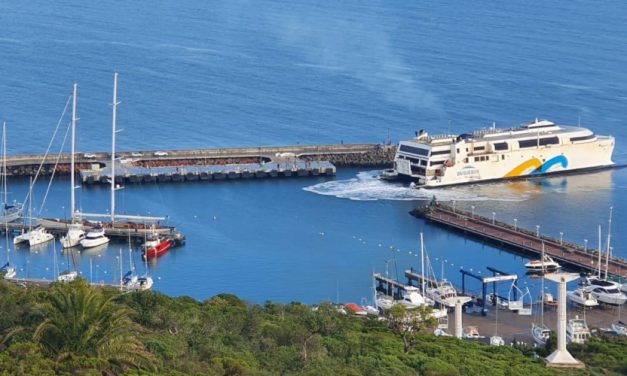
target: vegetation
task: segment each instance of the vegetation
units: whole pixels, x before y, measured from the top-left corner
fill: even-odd
[[[48,289],[16,287],[0,281],[0,375],[158,375],[354,375],[570,375],[574,372],[546,369],[529,348],[494,347],[447,338],[438,338],[428,333],[433,321],[424,315],[408,319],[403,308],[394,308],[387,320],[351,317],[340,313],[330,304],[324,303],[316,308],[297,303],[250,305],[231,295],[222,294],[202,302],[186,297],[172,298],[156,292],[121,294],[114,290],[93,288],[81,280],[65,285],[54,285]],[[572,348],[575,354],[591,366],[581,374],[627,374],[627,340],[615,338],[593,341],[583,347]]]

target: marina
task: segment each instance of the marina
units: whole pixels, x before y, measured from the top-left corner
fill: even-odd
[[[458,231],[488,240],[492,242],[516,251],[541,256],[543,251],[557,261],[582,272],[594,273],[600,268],[600,264],[606,262],[605,256],[601,257],[598,250],[583,247],[561,239],[557,239],[519,227],[516,222],[514,225],[458,209],[454,207],[435,202],[431,203],[422,207],[415,209],[412,213],[417,216],[422,217],[431,222],[451,228]],[[609,275],[621,278],[627,277],[627,260],[616,257],[610,257],[607,261],[607,271]]]

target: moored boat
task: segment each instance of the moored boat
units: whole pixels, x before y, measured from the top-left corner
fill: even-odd
[[[576,318],[568,320],[566,330],[566,334],[568,343],[573,343],[582,344],[588,341],[591,335],[591,333],[585,320],[586,319],[580,319],[577,315]]]
[[[146,259],[150,259],[160,257],[166,253],[167,253],[170,248],[172,243],[169,238],[162,238],[155,234],[148,237],[144,245],[144,252],[143,257]]]
[[[534,272],[553,272],[561,268],[560,264],[554,261],[550,256],[545,254],[542,259],[536,260],[532,260],[526,263],[525,266],[529,271]]]
[[[582,288],[577,289],[572,291],[567,291],[567,299],[572,302],[585,307],[594,307],[599,305],[597,300],[592,293]]]
[[[84,239],[80,241],[80,245],[84,248],[90,248],[95,247],[106,244],[111,240],[105,236],[105,232],[104,228],[100,227],[95,227],[88,232]]]

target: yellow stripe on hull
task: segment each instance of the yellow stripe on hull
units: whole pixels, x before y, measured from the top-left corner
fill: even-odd
[[[530,169],[535,170],[542,166],[542,162],[537,158],[532,158],[522,163],[513,169],[505,175],[506,178],[517,177],[525,174]]]

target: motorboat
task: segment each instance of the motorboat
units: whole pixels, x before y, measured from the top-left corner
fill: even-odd
[[[402,295],[402,299],[398,302],[404,305],[409,309],[417,308],[419,307],[428,305],[431,306],[433,305],[433,301],[421,295],[418,288],[413,286],[405,286]]]
[[[505,344],[505,343],[504,339],[500,336],[495,335],[490,337],[490,345],[495,346],[504,346]]]
[[[144,252],[143,257],[146,259],[150,259],[162,256],[170,249],[172,242],[170,239],[161,237],[156,234],[151,234],[146,240],[144,244]]]
[[[469,326],[464,329],[463,336],[463,338],[468,339],[479,339],[484,338],[486,337],[481,335],[480,336],[479,331],[477,326]]]
[[[354,303],[349,303],[345,305],[345,307],[346,309],[355,315],[360,316],[366,316],[367,314],[366,310]]]
[[[85,239],[86,235],[84,230],[82,224],[78,223],[71,223],[68,228],[67,234],[60,239],[63,248],[70,248],[78,246],[83,239]]]
[[[586,290],[582,288],[579,288],[573,291],[567,291],[567,299],[576,304],[586,307],[594,307],[599,305],[598,301],[591,292]]]
[[[586,342],[590,338],[591,334],[589,329],[585,320],[579,318],[577,315],[576,318],[568,320],[566,331],[567,343],[573,343],[582,344]]]
[[[65,283],[74,281],[78,276],[78,272],[74,271],[66,270],[57,275],[57,281]]]
[[[457,291],[450,282],[446,280],[442,280],[440,284],[437,286],[426,289],[426,293],[427,297],[431,299],[436,303],[438,303],[446,307],[451,308],[455,307],[454,297],[457,297]]]
[[[548,255],[545,254],[542,259],[538,260],[533,260],[526,263],[525,266],[529,271],[536,272],[552,272],[557,270],[562,267],[556,262]]]
[[[84,248],[90,248],[95,247],[106,244],[111,240],[105,236],[105,232],[104,228],[100,227],[95,227],[88,232],[84,239],[83,239],[78,243]]]
[[[623,336],[627,336],[627,324],[622,321],[619,320],[617,323],[612,324],[612,330],[618,335]]]
[[[152,277],[148,276],[142,276],[137,279],[137,285],[139,290],[147,290],[151,289],[154,283]]]
[[[16,275],[16,268],[12,266],[11,266],[9,262],[5,263],[0,269],[0,272],[4,273],[4,277],[5,279],[14,278]]]
[[[45,228],[41,226],[36,227],[36,228],[29,232],[28,239],[29,245],[32,246],[45,243],[54,239],[53,235],[47,232]]]
[[[603,287],[592,285],[584,288],[586,291],[591,293],[593,297],[597,299],[598,302],[613,305],[620,305],[624,304],[627,300],[627,296],[616,287]]]
[[[545,326],[532,324],[532,336],[534,340],[534,342],[540,346],[544,346],[549,338],[551,333],[550,329]]]

